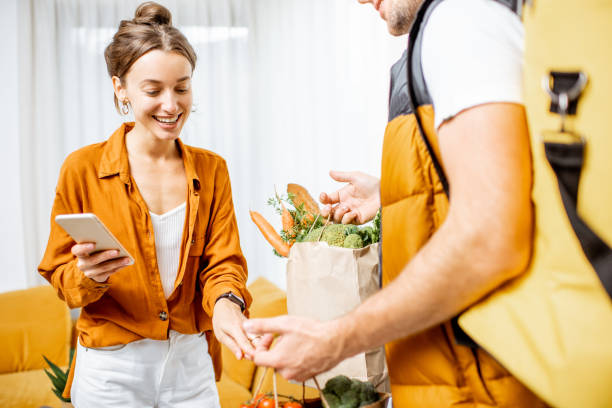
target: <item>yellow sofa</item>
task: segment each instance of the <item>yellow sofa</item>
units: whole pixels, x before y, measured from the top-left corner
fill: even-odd
[[[53,289],[49,286],[42,286],[29,289],[0,294],[0,309],[6,312],[0,323],[0,408],[37,408],[44,406],[58,408],[63,405],[51,390],[51,383],[44,372],[46,365],[42,357],[43,354],[60,366],[67,366],[69,350],[74,343],[74,326],[65,303],[58,299]],[[235,408],[252,397],[254,389],[266,371],[247,360],[238,361],[228,349],[223,346],[223,359],[224,365],[222,377],[217,384],[222,408]],[[249,286],[254,300],[250,309],[251,317],[270,317],[286,313],[286,294],[264,278],[259,278]],[[290,395],[299,399],[302,395],[302,387],[288,382],[277,374],[277,385],[279,394]],[[272,373],[268,371],[263,381],[262,392],[272,391]],[[306,398],[318,397],[318,392],[310,388],[306,388]]]
[[[0,310],[6,311],[0,322],[0,407],[39,407],[44,405],[61,406],[60,402],[51,390],[51,383],[44,371],[46,364],[42,358],[43,354],[52,361],[61,366],[67,366],[71,338],[72,326],[69,309],[57,296],[51,286],[42,286],[29,289],[0,294]]]

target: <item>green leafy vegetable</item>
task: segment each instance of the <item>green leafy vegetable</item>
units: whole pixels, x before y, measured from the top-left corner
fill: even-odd
[[[268,205],[274,207],[276,213],[282,216],[284,206],[293,220],[290,230],[281,230],[280,235],[282,240],[290,245],[296,242],[311,242],[322,241],[334,246],[355,249],[362,248],[380,241],[380,228],[381,214],[379,209],[371,225],[362,226],[338,224],[327,224],[327,220],[318,215],[306,210],[303,201],[298,206],[294,201],[294,195],[289,193],[285,195],[276,195],[268,200]]]
[[[372,384],[368,382],[364,382],[354,379],[350,379],[342,374],[327,381],[325,387],[322,391],[325,398],[331,408],[354,408],[366,406],[379,400],[379,396]]]

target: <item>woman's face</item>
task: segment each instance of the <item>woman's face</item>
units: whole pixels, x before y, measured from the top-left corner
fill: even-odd
[[[191,82],[192,68],[187,58],[178,53],[153,50],[143,55],[134,62],[125,76],[123,83],[117,77],[113,77],[113,82],[120,105],[125,98],[129,101],[137,126],[146,131],[157,139],[164,140],[174,140],[179,137],[180,132],[188,117],[192,107],[192,97]]]

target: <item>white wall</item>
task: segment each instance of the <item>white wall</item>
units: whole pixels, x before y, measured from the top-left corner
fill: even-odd
[[[19,168],[15,166],[21,156],[19,139],[19,104],[18,81],[19,77],[17,48],[18,44],[18,13],[17,6],[19,0],[1,0],[0,5],[0,13],[3,17],[3,21],[0,25],[0,49],[3,60],[0,66],[0,77],[2,81],[0,104],[0,111],[2,115],[2,144],[0,150],[0,172],[2,179],[2,197],[0,201],[0,226],[2,233],[0,237],[0,292],[27,288],[27,275],[25,271],[24,239],[22,230],[21,189],[21,182]]]

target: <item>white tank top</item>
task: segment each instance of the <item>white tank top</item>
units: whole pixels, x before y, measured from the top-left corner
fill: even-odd
[[[185,220],[186,202],[162,215],[150,213],[153,226],[156,252],[158,267],[165,297],[168,298],[173,290],[177,275],[180,262],[180,251]]]

